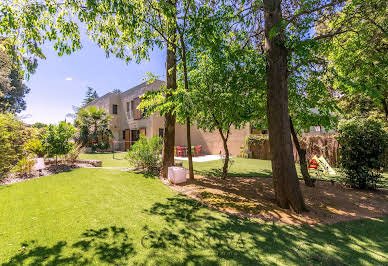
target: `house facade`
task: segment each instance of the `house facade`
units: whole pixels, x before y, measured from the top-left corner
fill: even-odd
[[[141,96],[147,91],[159,90],[164,82],[156,79],[153,83],[149,84],[145,82],[125,91],[121,93],[109,93],[89,103],[87,106],[95,106],[99,108],[104,108],[108,114],[112,116],[111,124],[111,128],[113,135],[113,141],[112,148],[117,151],[120,150],[124,151],[130,148],[130,146],[138,140],[140,134],[144,135],[148,138],[155,136],[163,137],[164,133],[164,118],[157,114],[154,114],[148,117],[143,117],[142,113],[137,108],[141,100]],[[206,132],[198,129],[195,125],[191,127],[191,143],[196,146],[201,145],[203,154],[224,154],[222,139],[217,131],[211,132]],[[250,126],[248,125],[241,129],[236,129],[232,128],[228,142],[229,149],[232,156],[237,156],[240,152],[240,148],[243,146],[245,139],[251,132]],[[187,146],[186,131],[186,126],[176,123],[175,146]]]

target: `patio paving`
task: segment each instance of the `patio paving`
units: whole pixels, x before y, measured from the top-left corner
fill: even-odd
[[[218,155],[203,155],[205,156],[201,156],[193,157],[193,162],[204,162],[217,160],[221,160],[222,158],[222,156]],[[175,160],[188,160],[188,157],[177,157],[176,155]]]

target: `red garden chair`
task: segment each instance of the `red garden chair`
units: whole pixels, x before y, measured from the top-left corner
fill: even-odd
[[[177,146],[176,149],[176,155],[179,156],[184,156],[185,153],[182,147],[181,146]]]
[[[194,148],[194,152],[195,156],[200,156],[201,154],[201,146],[199,145],[200,146],[195,146]]]

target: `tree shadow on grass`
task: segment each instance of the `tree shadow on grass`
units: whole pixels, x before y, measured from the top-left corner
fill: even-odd
[[[114,264],[119,265],[124,263],[130,259],[130,257],[135,255],[135,252],[132,241],[129,237],[125,229],[121,227],[113,226],[95,230],[91,229],[86,230],[81,236],[81,240],[75,243],[70,244],[65,241],[60,241],[50,246],[43,246],[33,240],[28,242],[21,243],[21,247],[18,254],[14,256],[7,262],[2,264],[4,266],[19,265],[86,265],[95,263],[95,259],[102,263]]]
[[[259,172],[241,172],[229,171],[228,173],[228,177],[258,177],[271,178],[272,176],[272,171],[263,169]],[[222,169],[220,168],[211,168],[213,169],[201,170],[194,170],[194,173],[198,175],[209,177],[221,177],[222,175]]]
[[[196,201],[180,195],[168,199],[166,203],[156,203],[144,213],[163,217],[167,225],[160,230],[154,230],[148,227],[143,227],[144,233],[143,244],[150,250],[150,254],[147,258],[147,263],[156,264],[184,265],[192,263],[203,265],[224,265],[226,261],[233,264],[251,265],[268,264],[286,264],[355,265],[367,262],[373,265],[380,265],[388,261],[388,257],[384,252],[388,247],[388,233],[386,229],[388,222],[388,217],[370,220],[362,220],[346,223],[340,223],[333,225],[319,225],[314,227],[302,226],[297,227],[271,223],[260,223],[247,219],[241,219],[211,211]],[[180,253],[179,259],[175,262],[172,258]]]

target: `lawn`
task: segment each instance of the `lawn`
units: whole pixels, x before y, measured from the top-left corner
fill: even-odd
[[[81,154],[79,158],[82,159],[90,159],[99,160],[103,161],[103,167],[128,167],[128,162],[125,158],[127,154],[126,152],[118,152],[112,153],[109,152],[105,153],[91,153]]]
[[[148,178],[143,175],[116,170],[104,169],[77,169],[68,172],[0,187],[0,242],[3,246],[0,250],[0,264],[5,265],[50,265],[109,264],[182,265],[207,264],[211,265],[260,264],[299,265],[321,264],[378,265],[388,264],[388,235],[388,217],[357,221],[332,225],[309,227],[299,227],[268,223],[260,223],[245,219],[239,219],[211,210],[184,196],[178,195],[156,178]]]
[[[248,177],[272,177],[271,162],[268,160],[248,159],[244,158],[234,157],[229,169],[229,176]],[[112,153],[81,154],[80,159],[92,159],[103,160],[103,167],[128,167],[128,162],[125,158],[126,154],[125,152],[116,152],[114,155],[114,160]],[[202,162],[193,162],[195,173],[200,175],[215,176],[221,176],[221,171],[223,163],[221,160]],[[381,181],[380,187],[388,188],[388,173],[385,172]],[[325,179],[327,180],[332,179],[341,180],[341,175],[335,176],[320,176],[319,179]],[[302,178],[299,168],[299,164],[295,164],[299,177]],[[188,161],[182,161],[184,167],[188,168]],[[337,173],[339,173],[338,169],[335,169]],[[313,172],[312,177],[316,176]]]

